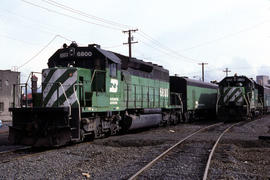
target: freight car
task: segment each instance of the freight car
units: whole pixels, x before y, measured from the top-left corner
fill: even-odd
[[[177,92],[170,94],[169,75],[169,71],[158,65],[146,62],[101,49],[100,46],[94,44],[86,47],[78,47],[76,43],[72,43],[69,47],[65,43],[63,47],[57,51],[48,59],[48,69],[43,69],[42,74],[42,97],[41,102],[42,106],[38,107],[16,107],[10,108],[14,120],[9,132],[9,139],[11,143],[18,144],[24,144],[36,146],[57,146],[66,144],[70,142],[86,140],[116,134],[119,132],[145,127],[155,126],[167,124],[175,124],[181,121],[183,111],[180,96]],[[169,101],[171,97],[174,101]]]
[[[200,118],[207,119],[214,119],[216,116],[216,103],[217,97],[218,85],[211,83],[204,82],[192,79],[190,79],[186,77],[170,76],[170,88],[171,92],[178,93],[182,94],[181,95],[181,99],[183,103],[183,109],[184,121],[188,121]]]
[[[245,120],[263,114],[264,96],[264,88],[256,83],[253,79],[250,79],[245,76],[240,76],[234,75],[236,76],[225,77],[219,84],[219,90],[217,104],[217,110],[218,118],[223,120]],[[268,100],[266,99],[265,103],[268,103]],[[268,97],[270,96],[265,96]]]

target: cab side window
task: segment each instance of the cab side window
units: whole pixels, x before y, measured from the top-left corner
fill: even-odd
[[[117,64],[115,63],[109,63],[110,75],[112,77],[116,77],[117,75]]]

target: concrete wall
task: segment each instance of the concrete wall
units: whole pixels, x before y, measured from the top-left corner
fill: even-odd
[[[11,107],[13,103],[13,90],[14,92],[13,84],[19,84],[20,82],[20,74],[19,72],[15,72],[8,70],[0,70],[0,103],[4,103],[4,107],[2,112],[0,108],[0,120],[11,120],[11,115],[9,111],[8,112],[9,107]],[[19,104],[18,101],[19,103],[20,90],[18,86],[15,89],[15,94],[16,98],[15,100],[17,105]]]

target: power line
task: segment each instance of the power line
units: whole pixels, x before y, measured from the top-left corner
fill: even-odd
[[[93,22],[83,19],[73,16],[63,13],[56,11],[46,7],[41,6],[25,0],[20,0],[23,2],[31,5],[42,9],[47,11],[53,13],[67,17],[71,18],[75,20],[76,20],[90,24],[96,25],[99,26],[110,29],[117,30],[122,30],[122,29],[114,27],[101,24]]]
[[[58,7],[67,11],[71,11],[70,12],[78,14],[85,17],[89,18],[105,23],[115,26],[126,28],[131,28],[131,26],[130,26],[109,20],[95,16],[84,12],[70,7],[57,2],[52,0],[40,0],[51,5]]]
[[[150,44],[146,42],[141,39],[139,39],[140,42],[145,45],[167,56],[169,56],[175,58],[181,58],[181,59],[184,57],[180,57],[176,54],[169,52],[165,49],[161,47],[154,45]],[[185,62],[194,64],[194,61],[189,61],[185,59],[182,61],[186,61]],[[151,58],[154,59],[154,57]],[[159,55],[158,57],[160,57]]]
[[[0,38],[1,37],[15,41],[25,44],[34,46],[39,45],[41,44],[38,44],[26,41],[18,39],[9,35],[4,35],[0,34]]]
[[[175,55],[178,57],[186,59],[192,62],[193,63],[197,63],[195,62],[199,61],[193,58],[188,57],[179,53],[176,51],[169,48],[153,38],[149,35],[141,31],[141,32],[138,33],[140,36],[148,40],[154,44],[158,47],[165,50],[166,51]]]
[[[253,29],[257,28],[257,27],[270,22],[270,20],[266,20],[248,27],[242,29],[238,31],[227,34],[224,35],[215,39],[203,42],[196,45],[192,46],[191,47],[180,50],[181,51],[186,51],[201,47],[205,45],[211,44],[217,41],[219,41],[230,37],[235,36],[241,33],[252,30]]]
[[[64,5],[59,3],[52,0],[40,0],[42,1],[49,4],[63,9],[70,12],[75,13],[82,16],[100,21],[104,23],[109,24],[114,26],[123,27],[129,27],[131,26],[124,25],[119,23],[94,16],[75,9]],[[179,57],[186,59],[187,59],[191,60],[195,62],[198,61],[194,59],[183,55],[161,44],[161,43],[154,39],[150,36],[143,32],[141,34],[142,37],[147,39],[151,41],[153,43],[160,48],[164,49],[169,52],[175,54]],[[69,15],[50,9],[46,7],[41,6],[27,1],[26,0],[22,0],[22,1],[30,4],[37,7],[47,10],[47,11],[55,13],[75,19],[85,22],[89,22],[88,23],[90,22],[82,19]],[[104,27],[111,28],[117,30],[122,30],[119,28],[117,28],[101,24],[91,22],[90,21],[91,24],[100,25]]]
[[[154,46],[143,41],[144,40],[139,39],[140,42],[146,46],[147,46],[159,52],[171,57],[175,58],[179,58],[179,57],[173,54],[166,51],[166,50],[159,47]],[[192,63],[194,62],[187,61],[185,62]]]
[[[45,24],[41,24],[40,21],[35,20],[20,14],[20,15],[5,9],[0,9],[8,13],[9,14],[10,14],[19,18],[22,20],[34,23],[39,25],[40,26],[42,26],[38,28],[40,32],[41,31],[44,32],[48,34],[53,35],[58,34],[58,33],[54,31],[50,31],[53,30],[49,28],[53,26],[51,25]],[[54,26],[54,28],[60,28],[55,26]],[[35,29],[37,26],[34,26]],[[21,20],[20,23],[22,23]],[[43,29],[48,29],[46,30]]]
[[[69,41],[71,41],[66,38],[60,35],[55,35],[44,47],[40,50],[32,57],[24,63],[17,68],[18,69],[22,68],[24,66],[30,62],[45,50],[55,39],[59,37],[60,38],[61,38]]]
[[[97,20],[102,22],[105,23],[116,26],[121,27],[127,28],[128,26],[130,29],[130,26],[122,24],[102,18],[92,15],[89,14],[75,9],[59,3],[52,0],[40,0],[54,6],[58,7],[70,12],[78,14],[85,17]],[[154,39],[150,36],[143,32],[141,32],[142,35],[140,36],[146,37],[156,44],[158,46],[163,48],[172,53],[176,54],[182,58],[183,58],[195,61],[193,60],[195,59],[190,58],[180,54],[177,52],[161,44],[161,43]]]
[[[149,47],[167,56],[174,58],[178,58],[180,57],[175,54],[171,53],[160,47],[151,45],[152,44],[147,43],[144,41],[140,39],[139,39],[142,44],[144,44],[144,45]],[[184,61],[188,63],[192,63],[193,64],[194,62],[183,60]],[[156,59],[154,58],[152,57],[152,59]]]
[[[105,46],[101,46],[105,49],[108,49],[113,48],[122,47],[124,45],[122,44],[120,44],[118,45]]]

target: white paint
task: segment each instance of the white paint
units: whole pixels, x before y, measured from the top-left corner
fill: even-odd
[[[113,93],[117,93],[118,89],[118,80],[116,79],[111,79],[111,86],[109,90],[109,92]]]
[[[77,56],[80,57],[91,57],[92,56],[92,52],[88,51],[79,51],[78,53],[77,51]]]
[[[160,88],[160,97],[168,97],[168,89],[166,88]]]
[[[115,98],[111,97],[110,100],[110,105],[114,105],[118,104],[119,99],[117,98]]]

